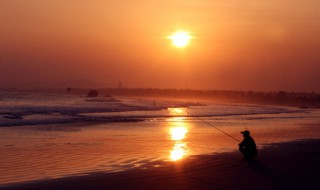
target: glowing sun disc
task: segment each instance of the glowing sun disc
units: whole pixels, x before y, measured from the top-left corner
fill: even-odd
[[[180,48],[187,46],[191,38],[191,37],[188,33],[183,31],[180,31],[173,34],[174,35],[169,36],[169,39],[171,39],[173,45]]]

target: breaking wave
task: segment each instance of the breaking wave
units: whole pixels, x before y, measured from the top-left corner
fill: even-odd
[[[240,104],[210,104],[206,105],[198,102],[187,102],[168,100],[160,100],[148,99],[120,98],[106,97],[96,98],[80,97],[73,95],[50,94],[14,93],[1,94],[0,101],[0,126],[14,126],[52,124],[91,122],[135,122],[142,121],[146,119],[171,117],[166,108],[175,107],[188,107],[188,112],[182,117],[209,117],[212,119],[221,119],[221,117],[242,116],[249,116],[267,114],[294,113],[307,112],[304,110],[295,108],[272,106]],[[251,117],[254,119],[260,119],[256,117]],[[264,117],[260,117],[262,120]]]

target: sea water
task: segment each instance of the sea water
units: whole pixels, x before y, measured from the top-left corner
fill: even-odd
[[[83,175],[94,172],[115,172],[137,167],[144,167],[144,164],[160,161],[175,162],[193,155],[212,154],[237,150],[238,144],[242,139],[240,132],[246,129],[250,130],[260,149],[271,143],[304,139],[320,138],[319,121],[320,112],[316,109],[303,109],[291,107],[201,101],[142,98],[116,98],[106,97],[90,98],[74,94],[60,93],[1,92],[0,100],[0,185],[6,184],[77,175]],[[155,163],[154,167],[162,167]]]

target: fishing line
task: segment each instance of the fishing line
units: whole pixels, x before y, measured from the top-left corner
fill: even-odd
[[[196,118],[204,123],[205,123],[211,126],[212,127],[213,127],[226,135],[230,137],[238,142],[242,142],[241,141],[231,135],[215,126],[207,121],[203,119],[200,118],[200,117],[193,115],[189,113],[188,112],[189,116],[190,114],[191,116]]]

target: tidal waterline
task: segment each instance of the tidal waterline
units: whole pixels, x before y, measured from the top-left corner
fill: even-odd
[[[242,138],[239,132],[245,129],[250,130],[260,149],[266,144],[301,139],[319,138],[319,110],[301,111],[297,108],[285,108],[289,110],[283,113],[267,113],[263,112],[251,114],[207,114],[217,112],[212,104],[207,106],[198,106],[186,108],[176,107],[161,111],[167,113],[167,117],[147,117],[141,122],[125,122],[103,123],[94,124],[85,122],[68,124],[38,125],[11,127],[0,127],[0,133],[1,137],[0,142],[1,155],[0,162],[0,184],[4,184],[43,179],[63,177],[73,175],[81,175],[93,172],[114,172],[142,166],[147,163],[158,161],[176,161],[192,155],[211,154],[222,152],[237,151],[238,145],[234,140],[192,115],[198,115],[204,120],[218,127],[238,139]],[[230,112],[230,107],[219,111],[223,113]],[[263,107],[252,107],[249,109],[263,109]],[[130,113],[122,113],[125,115]]]

